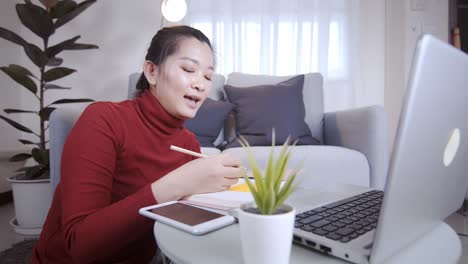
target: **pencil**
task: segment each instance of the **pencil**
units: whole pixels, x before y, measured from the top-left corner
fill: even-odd
[[[170,147],[171,151],[172,150],[186,154],[196,157],[201,158],[205,158],[209,156],[207,155],[192,151],[179,147],[172,145]],[[247,173],[248,169],[245,167],[239,167],[245,170]],[[253,177],[248,177],[251,178]]]
[[[170,148],[172,150],[187,154],[192,156],[200,158],[205,158],[209,156],[203,154],[192,151],[179,147],[171,145]]]

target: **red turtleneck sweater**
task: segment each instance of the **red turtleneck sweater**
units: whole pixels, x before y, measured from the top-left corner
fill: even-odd
[[[102,102],[93,104],[87,107],[69,134],[63,150],[61,168],[61,180],[55,192],[52,204],[38,242],[33,252],[32,263],[148,263],[155,253],[155,242],[152,229],[154,221],[137,214],[140,208],[157,203],[150,188],[152,183],[176,168],[193,159],[191,156],[170,150],[169,145],[175,145],[199,152],[200,148],[195,136],[183,127],[183,121],[175,118],[166,112],[155,97],[148,90],[140,97],[118,103]]]

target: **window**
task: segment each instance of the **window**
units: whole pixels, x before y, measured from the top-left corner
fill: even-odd
[[[361,76],[360,70],[359,35],[359,13],[361,6],[360,0],[224,0],[193,0],[196,4],[191,5],[185,23],[203,31],[211,40],[217,57],[217,72],[226,75],[234,71],[254,74],[277,75],[293,75],[303,73],[320,72],[324,78],[325,110],[345,109],[356,105],[359,100],[356,96],[360,96],[356,89],[366,89],[360,86]]]
[[[256,21],[241,20],[230,23],[223,21],[192,21],[190,25],[204,32],[212,42],[217,58],[217,71],[224,74],[235,71],[256,74],[289,75],[311,72],[320,72],[334,80],[341,80],[347,77],[347,46],[345,22],[344,15],[334,14],[333,19],[322,25],[312,17],[303,21],[272,21],[267,24]]]

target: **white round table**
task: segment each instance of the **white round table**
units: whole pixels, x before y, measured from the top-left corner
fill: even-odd
[[[192,263],[215,264],[243,263],[239,230],[239,225],[235,224],[202,236],[196,236],[155,221],[154,230],[156,240],[160,248],[164,255],[173,261],[178,264]],[[385,263],[456,263],[460,257],[462,252],[461,243],[456,233],[446,223],[442,223],[437,227],[413,243],[398,254],[391,258]],[[321,263],[325,264],[340,263],[349,263],[340,259],[307,249],[301,246],[293,245],[290,260],[290,264],[313,263]]]

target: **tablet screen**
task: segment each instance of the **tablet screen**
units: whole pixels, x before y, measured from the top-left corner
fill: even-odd
[[[154,213],[177,221],[191,226],[197,225],[220,217],[223,217],[224,215],[213,212],[188,205],[180,203],[174,203],[161,207],[155,208],[151,210]]]

